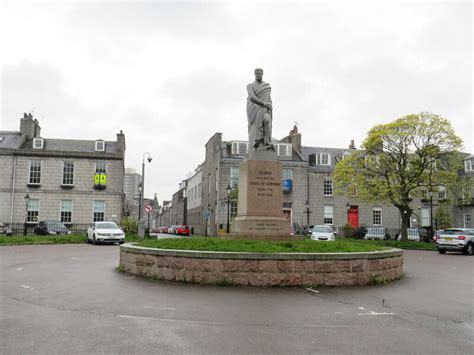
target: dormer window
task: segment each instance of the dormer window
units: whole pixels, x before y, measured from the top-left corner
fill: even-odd
[[[105,142],[102,140],[97,140],[95,143],[95,151],[105,151]]]
[[[277,147],[278,156],[289,157],[293,156],[292,155],[292,148],[291,144],[278,144]]]
[[[34,138],[33,141],[33,148],[36,149],[43,149],[44,141],[44,139],[42,138]]]
[[[465,160],[465,172],[470,172],[474,171],[474,159],[469,159]]]
[[[320,153],[316,154],[316,165],[331,165],[330,155],[327,153]]]
[[[243,141],[233,141],[232,143],[231,150],[231,154],[236,155],[243,155],[247,153],[248,151],[248,143]]]

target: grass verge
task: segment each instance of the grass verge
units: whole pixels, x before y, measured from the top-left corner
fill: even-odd
[[[412,241],[407,241],[385,240],[376,240],[374,241],[370,240],[366,241],[367,242],[376,245],[389,247],[410,250],[420,250],[437,251],[436,243],[432,243]]]
[[[366,252],[379,251],[387,249],[385,246],[371,243],[366,243],[366,241],[356,240],[340,240],[333,242],[295,241],[270,241],[248,240],[225,240],[217,238],[194,238],[148,240],[142,241],[136,244],[145,247],[155,248],[185,250],[212,251],[254,252],[265,253],[315,253],[348,252]]]
[[[60,236],[58,235],[36,236],[0,236],[0,246],[11,245],[24,245],[47,244],[77,244],[86,243],[87,239],[84,232],[80,234],[72,234]],[[127,234],[124,242],[132,242],[141,241],[141,238],[134,234]]]

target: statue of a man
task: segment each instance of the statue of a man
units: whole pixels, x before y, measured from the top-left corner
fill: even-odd
[[[247,101],[247,112],[248,122],[249,142],[250,150],[274,150],[274,147],[271,142],[272,124],[272,110],[271,89],[270,85],[262,80],[263,74],[263,69],[259,68],[254,70],[255,77],[255,81],[247,85],[248,98]]]

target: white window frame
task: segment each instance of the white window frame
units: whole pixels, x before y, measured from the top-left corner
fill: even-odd
[[[64,161],[63,164],[63,168],[62,185],[69,186],[73,186],[74,184],[74,174],[75,166],[74,162],[70,161]],[[66,171],[66,165],[68,164],[72,164],[72,170],[70,171]],[[68,181],[64,182],[67,177]],[[68,174],[71,176],[66,176],[66,174]]]
[[[383,224],[383,215],[382,208],[373,208],[373,215],[372,213],[373,221],[373,226],[382,226]]]
[[[36,137],[37,138],[33,138],[33,149],[43,149],[44,145],[44,140],[45,139]]]
[[[466,159],[465,162],[465,172],[470,172],[474,170],[474,165],[472,159]]]
[[[334,206],[330,205],[325,205],[323,208],[323,224],[328,225],[333,225],[334,223]],[[329,221],[330,219],[330,223]]]
[[[39,218],[40,204],[40,200],[38,199],[31,199],[28,201],[27,212],[27,223],[37,223]],[[31,214],[28,212],[36,212],[36,215]]]
[[[236,155],[243,155],[247,153],[248,151],[249,143],[245,141],[232,141],[231,144],[231,154]],[[243,146],[245,143],[245,151],[242,151]]]
[[[439,186],[438,189],[438,200],[446,200],[447,198],[447,190],[445,186]]]
[[[97,140],[96,142],[95,140],[95,151],[105,151],[105,141],[101,140]],[[101,144],[102,145],[100,150],[99,144],[100,145]]]
[[[278,156],[285,157],[291,157],[292,155],[292,145],[290,144],[285,143],[283,144],[277,144],[277,152]]]
[[[239,167],[230,167],[230,174],[229,185],[231,188],[238,187],[239,181]]]
[[[333,196],[333,180],[331,176],[326,176],[324,177],[323,186],[323,195],[326,196]]]
[[[316,154],[316,165],[325,166],[331,166],[331,155],[328,153],[321,152]],[[324,161],[325,159],[322,158],[326,157],[326,161],[325,163]]]
[[[471,219],[471,213],[464,213],[463,216],[463,222],[464,228],[471,228],[472,217]]]
[[[107,174],[107,162],[105,161],[96,161],[95,164],[95,173],[103,172],[103,173]],[[100,170],[99,165],[104,165],[105,167],[105,169],[101,169]],[[104,170],[106,171],[101,171]]]
[[[73,200],[61,200],[60,203],[60,211],[59,220],[64,223],[72,223],[73,205]],[[63,221],[63,217],[62,213],[64,212],[65,213],[70,213],[70,220],[68,221]]]
[[[105,221],[106,202],[103,200],[94,200],[92,204],[92,221],[94,222],[98,222]],[[95,220],[95,213],[103,213],[103,220]],[[103,203],[103,211],[96,210],[96,203]]]
[[[29,169],[28,184],[33,185],[40,185],[41,181],[42,161],[40,160],[30,160],[29,165]],[[39,163],[38,165],[39,169],[36,171],[32,172],[32,162]],[[37,178],[35,175],[34,179],[38,178],[36,179],[39,181],[32,181],[32,173],[35,174],[37,174]]]
[[[282,171],[282,180],[293,180],[293,170],[289,168],[283,168]]]
[[[431,225],[430,221],[431,223],[430,217],[431,219],[430,212],[430,208],[428,207],[422,207],[420,210],[420,227],[430,226]]]

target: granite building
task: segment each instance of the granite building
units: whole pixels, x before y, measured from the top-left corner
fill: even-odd
[[[8,223],[27,223],[32,226],[42,220],[59,220],[68,224],[82,224],[104,220],[120,221],[123,214],[124,198],[123,191],[124,173],[125,137],[121,130],[117,135],[117,141],[60,139],[42,138],[39,122],[28,113],[21,119],[19,131],[0,131],[0,213],[0,221]],[[30,200],[26,206],[26,195]]]

